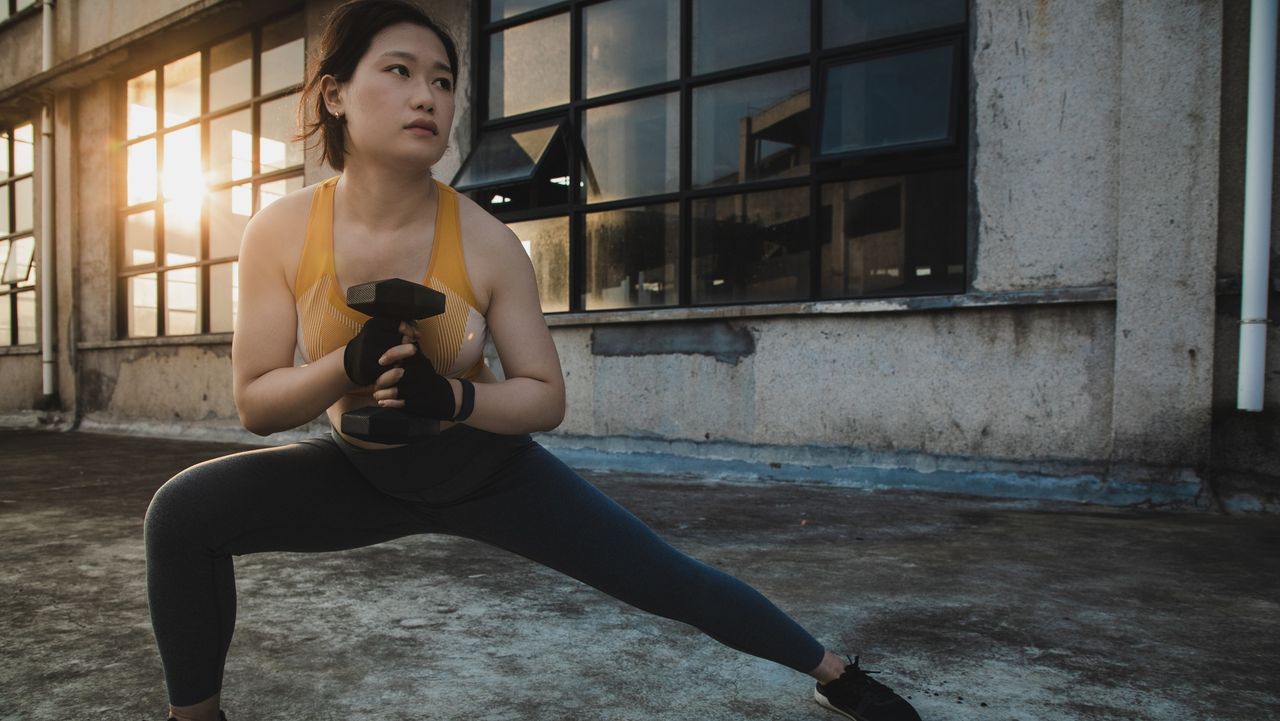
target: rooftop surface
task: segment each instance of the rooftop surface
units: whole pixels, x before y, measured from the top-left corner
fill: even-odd
[[[1275,516],[1235,516],[891,490],[873,492],[815,483],[759,483],[585,471],[581,474],[681,550],[754,586],[836,653],[849,654],[915,705],[925,720],[1211,719],[1251,721],[1280,714],[1280,523]],[[692,626],[644,612],[524,557],[466,538],[421,534],[353,550],[316,554],[275,552],[236,556],[237,624],[226,667],[221,703],[231,721],[266,719],[713,721],[725,720],[832,721],[843,718],[813,702],[811,677],[722,645]],[[188,465],[258,447],[76,432],[0,431],[0,590],[5,653],[0,654],[0,720],[51,721],[72,718],[163,721],[168,701],[147,607],[143,519],[155,490]]]

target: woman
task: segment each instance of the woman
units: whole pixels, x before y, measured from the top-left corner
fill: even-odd
[[[725,645],[816,677],[815,700],[853,719],[919,719],[912,707],[853,663],[847,665],[753,588],[679,551],[532,440],[530,432],[555,429],[565,414],[565,391],[558,355],[542,315],[531,261],[512,232],[473,202],[432,177],[430,169],[443,156],[454,115],[457,53],[450,36],[416,6],[397,0],[354,0],[331,13],[306,81],[303,105],[316,113],[302,137],[320,134],[325,159],[342,174],[288,195],[256,214],[244,231],[240,256],[240,305],[232,351],[236,403],[243,426],[262,436],[303,425],[325,410],[332,426],[328,434],[291,444],[238,453],[200,463],[174,476],[156,491],[144,527],[149,607],[167,684],[170,720],[207,721],[226,718],[219,705],[223,668],[236,617],[232,556],[275,550],[318,552],[357,548],[413,534],[442,533],[479,540],[549,566],[643,610],[691,624]],[[345,305],[345,290],[354,284],[395,277],[425,284],[446,294],[446,313],[414,323],[381,324]],[[375,404],[440,421],[441,434],[409,444],[380,444],[341,433],[342,413]],[[482,360],[483,341],[491,332],[506,378],[499,382]]]

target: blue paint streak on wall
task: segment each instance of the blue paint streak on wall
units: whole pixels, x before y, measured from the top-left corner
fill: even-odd
[[[550,451],[571,467],[576,469],[695,477],[720,480],[818,483],[865,490],[901,489],[1021,499],[1068,501],[1117,506],[1142,505],[1167,506],[1195,506],[1202,486],[1196,481],[1148,483],[1107,479],[1091,474],[1064,476],[1017,473],[942,471],[926,472],[900,468],[805,466],[794,464],[772,464],[733,460],[703,459],[656,453],[614,453],[592,450],[548,447]]]

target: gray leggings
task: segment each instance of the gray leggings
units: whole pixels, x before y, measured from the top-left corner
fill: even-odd
[[[647,612],[687,623],[731,648],[808,673],[823,660],[826,648],[758,591],[734,577],[675,549],[637,518],[525,434],[504,435],[456,424],[437,436],[401,448],[373,451],[351,445],[333,431],[291,444],[236,453],[199,463],[175,475],[157,490],[146,513],[144,528],[148,602],[171,705],[186,706],[203,701],[221,690],[225,660],[234,629],[236,601],[232,556],[268,551],[315,552],[354,549],[414,534],[441,533],[477,540],[520,555],[568,575]]]

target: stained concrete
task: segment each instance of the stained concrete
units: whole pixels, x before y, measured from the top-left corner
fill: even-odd
[[[683,551],[732,573],[765,594],[835,651],[853,654],[916,704],[925,719],[1256,719],[1274,717],[1280,702],[1274,683],[1280,663],[1280,528],[1273,517],[1239,517],[893,491],[870,492],[806,483],[716,482],[697,477],[587,473],[583,475]],[[232,721],[259,719],[610,720],[646,721],[838,719],[812,701],[810,677],[722,645],[692,627],[640,611],[569,577],[474,540],[443,536],[411,536],[365,548],[325,554],[267,553],[236,557],[238,618],[225,678],[222,703]],[[147,608],[142,523],[151,496],[166,479],[195,462],[255,447],[71,432],[0,431],[0,539],[7,557],[0,571],[0,605],[5,651],[0,657],[0,720],[164,719],[166,698]]]

